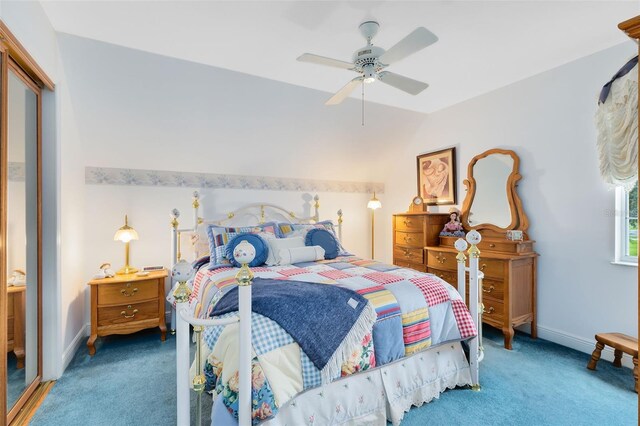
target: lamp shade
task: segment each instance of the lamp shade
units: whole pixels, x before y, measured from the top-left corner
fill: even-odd
[[[367,208],[374,210],[377,209],[381,208],[382,206],[381,202],[377,199],[374,192],[373,198],[372,199],[368,201]]]
[[[128,219],[125,215],[125,224],[120,228],[116,232],[114,236],[114,240],[123,242],[127,243],[133,240],[138,240],[139,238],[137,232],[133,228],[128,225]]]

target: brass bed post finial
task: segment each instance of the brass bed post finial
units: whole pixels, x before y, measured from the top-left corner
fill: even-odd
[[[255,257],[255,248],[251,244],[246,241],[242,241],[234,250],[233,255],[236,261],[242,265],[235,277],[239,286],[251,286],[254,276],[248,265]]]
[[[170,216],[172,220],[171,221],[171,226],[175,229],[177,229],[179,225],[178,218],[180,215],[180,214],[179,210],[174,208],[172,211]]]
[[[194,191],[193,194],[193,200],[192,205],[194,209],[198,209],[200,205],[199,200],[200,196],[198,191]]]
[[[320,205],[319,200],[319,196],[316,194],[313,199],[314,199],[314,205],[315,213],[314,218],[317,223],[319,220],[319,209]]]
[[[182,303],[187,303],[191,294],[191,291],[187,285],[188,280],[191,278],[193,271],[190,263],[183,260],[176,263],[172,269],[171,278],[176,279],[178,284],[173,294],[177,304]]]

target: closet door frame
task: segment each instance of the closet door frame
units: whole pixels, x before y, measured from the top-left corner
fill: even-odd
[[[0,383],[5,385],[0,387],[0,419],[6,419],[6,424],[10,424],[18,414],[41,382],[42,376],[42,248],[42,89],[54,90],[54,84],[2,21],[0,21],[0,187],[0,233],[2,237],[0,244],[0,332],[0,368]],[[38,241],[37,260],[38,274],[37,279],[37,327],[38,337],[37,376],[26,388],[10,410],[7,404],[7,314],[7,289],[6,282],[8,278],[6,255],[7,233],[7,176],[8,152],[7,148],[8,96],[8,84],[10,71],[35,93],[37,98],[37,237]]]

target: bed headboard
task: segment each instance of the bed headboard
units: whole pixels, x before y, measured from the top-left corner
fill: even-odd
[[[182,248],[185,235],[193,248],[193,253],[197,256],[205,247],[208,252],[208,240],[206,234],[207,225],[213,224],[223,226],[245,226],[259,224],[271,221],[293,223],[315,223],[320,220],[319,209],[320,205],[318,194],[313,197],[313,215],[305,217],[297,214],[293,211],[271,203],[254,203],[242,206],[217,219],[206,219],[199,216],[200,205],[200,196],[198,191],[194,191],[192,200],[193,214],[193,226],[189,228],[180,228],[180,211],[174,208],[171,213],[172,241],[171,266],[183,258]],[[337,213],[337,226],[338,238],[342,240],[342,228],[343,216],[341,208]]]

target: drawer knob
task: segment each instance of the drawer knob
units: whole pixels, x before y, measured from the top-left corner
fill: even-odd
[[[486,264],[482,264],[480,268],[480,271],[484,271],[487,266]]]
[[[492,244],[489,244],[490,249],[491,248],[495,248],[495,244],[494,243],[490,243]]]
[[[133,309],[133,310],[131,315],[127,315],[127,313],[125,310],[121,311],[121,316],[128,319],[136,317],[135,316],[137,312],[138,314],[138,309]],[[132,307],[133,306],[129,305],[128,304],[127,309],[131,309]]]
[[[407,243],[411,241],[413,241],[413,237],[409,236],[404,236],[404,241]]]
[[[446,262],[446,258],[440,254],[439,254],[435,256],[439,263],[444,264]]]
[[[491,293],[495,288],[492,284],[491,286],[490,284],[489,289],[486,289],[483,285],[482,287],[482,291],[485,293]]]
[[[404,219],[403,222],[406,226],[408,226],[413,222],[409,219]]]
[[[495,310],[496,309],[492,306],[487,310],[483,312],[487,314],[492,314]]]
[[[131,292],[129,292],[125,289],[123,289],[120,291],[123,296],[128,297],[133,296],[136,292],[137,294],[138,288],[136,287],[131,290]]]

